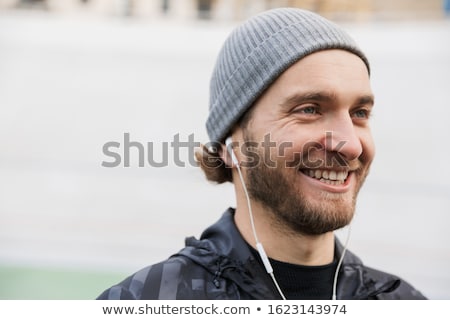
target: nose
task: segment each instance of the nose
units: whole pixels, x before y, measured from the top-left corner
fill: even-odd
[[[355,126],[349,114],[338,118],[333,119],[333,125],[328,127],[332,129],[326,131],[322,145],[324,145],[326,151],[336,152],[344,156],[346,160],[354,160],[360,157],[363,151],[362,144],[360,138],[357,134]]]

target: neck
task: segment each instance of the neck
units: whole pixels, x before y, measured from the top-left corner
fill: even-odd
[[[333,232],[313,236],[296,233],[289,229],[285,228],[274,222],[272,218],[273,214],[257,202],[251,201],[252,209],[255,228],[259,242],[263,245],[266,252],[269,257],[276,260],[293,264],[309,266],[316,266],[329,264],[333,261],[334,253],[334,237]],[[246,197],[237,197],[237,206],[235,216],[235,221],[238,228],[245,240],[254,248],[256,247],[256,242],[251,223]]]

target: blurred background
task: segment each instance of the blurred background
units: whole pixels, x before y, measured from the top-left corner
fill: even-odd
[[[450,1],[434,0],[291,0],[226,0],[0,0],[0,299],[94,299],[104,290],[141,268],[166,258],[180,249],[186,236],[199,236],[203,229],[217,220],[226,208],[235,204],[231,184],[216,186],[208,183],[199,169],[189,164],[188,150],[182,150],[180,158],[187,166],[177,166],[170,144],[178,133],[180,141],[187,141],[191,134],[197,142],[208,142],[204,123],[207,116],[209,78],[220,46],[232,28],[245,18],[266,9],[283,6],[295,6],[315,11],[342,25],[359,43],[371,61],[373,89],[377,97],[372,126],[377,148],[377,156],[365,186],[361,191],[349,246],[367,265],[397,274],[410,282],[431,299],[450,299],[450,182],[449,157]],[[101,165],[113,159],[104,154],[103,146],[109,142],[121,143],[115,151],[123,155],[125,134],[133,141],[141,143],[155,162],[167,155],[168,166],[158,168],[147,164],[139,166],[139,148],[130,148],[130,165],[110,168]],[[346,229],[337,234],[345,238]]]

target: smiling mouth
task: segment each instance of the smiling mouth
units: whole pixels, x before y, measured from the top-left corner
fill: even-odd
[[[330,185],[340,185],[344,184],[349,174],[349,171],[345,170],[346,171],[325,170],[321,169],[303,169],[299,171],[306,175],[319,181]]]

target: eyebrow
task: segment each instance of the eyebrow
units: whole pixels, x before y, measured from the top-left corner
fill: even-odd
[[[323,102],[331,102],[337,100],[337,94],[330,92],[319,91],[321,92],[310,92],[302,94],[295,94],[287,98],[280,104],[282,108],[286,107],[286,108],[301,104],[308,101]],[[359,97],[355,102],[356,105],[367,105],[374,106],[374,96],[369,94],[370,95],[363,95]]]
[[[364,95],[360,97],[357,102],[358,105],[368,105],[373,106],[375,103],[375,99],[373,95]]]

